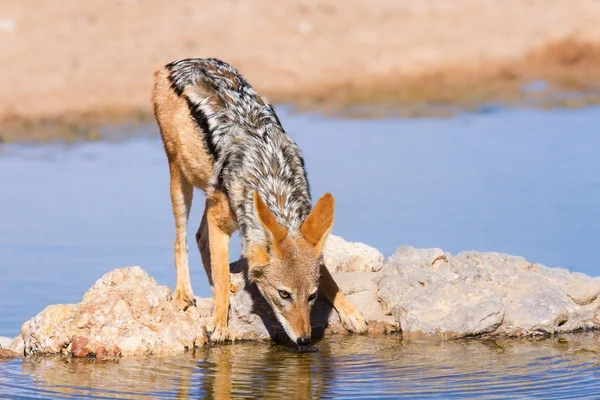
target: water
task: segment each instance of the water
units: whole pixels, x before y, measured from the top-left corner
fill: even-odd
[[[545,339],[538,342],[507,340],[475,340],[434,343],[404,342],[397,336],[374,339],[362,337],[334,337],[321,342],[317,353],[296,353],[275,345],[260,343],[246,343],[199,349],[192,353],[170,358],[123,359],[112,361],[90,359],[40,358],[16,360],[0,364],[0,395],[54,398],[81,396],[94,396],[108,398],[138,398],[148,396],[158,398],[227,398],[227,392],[234,398],[420,398],[560,398],[594,398],[600,388],[600,336],[588,334],[566,335],[560,339]]]
[[[516,110],[458,116],[450,119],[396,120],[344,120],[280,112],[285,127],[304,152],[315,199],[329,190],[336,196],[336,220],[333,232],[353,241],[361,241],[379,248],[387,257],[402,243],[420,247],[438,247],[454,253],[464,250],[495,251],[521,255],[532,261],[600,276],[600,254],[597,250],[600,232],[600,108],[544,111]],[[138,128],[143,136],[125,141],[81,144],[73,147],[53,146],[24,147],[4,146],[0,151],[0,336],[17,336],[22,323],[50,304],[78,302],[85,291],[108,270],[127,265],[140,265],[162,284],[174,286],[173,248],[174,230],[169,198],[167,164],[154,126]],[[143,362],[153,366],[140,380],[139,393],[146,382],[149,392],[168,397],[184,385],[176,373],[179,369],[189,371],[190,393],[201,393],[217,367],[201,357],[218,354],[235,359],[250,346],[268,360],[282,358],[272,366],[256,361],[257,371],[273,369],[274,379],[287,382],[297,369],[314,371],[311,385],[322,386],[325,394],[378,391],[377,379],[388,376],[382,391],[433,394],[449,379],[459,387],[471,379],[477,391],[487,373],[499,386],[506,371],[481,362],[471,378],[462,376],[469,363],[460,354],[454,364],[447,359],[434,361],[441,369],[428,369],[436,358],[419,358],[420,352],[436,352],[439,346],[406,353],[408,344],[388,344],[395,349],[386,351],[393,361],[380,361],[385,355],[359,339],[351,347],[368,349],[360,357],[335,353],[345,347],[343,339],[321,344],[320,354],[291,355],[266,345],[231,346],[224,349],[201,350],[195,357]],[[115,363],[55,359],[39,361],[21,360],[0,364],[0,374],[9,386],[54,391],[57,385],[78,393],[88,393],[86,386],[102,389],[102,396],[116,395],[147,365],[125,360]],[[524,384],[552,379],[552,371],[572,377],[575,387],[584,388],[592,382],[581,383],[580,364],[597,377],[599,371],[565,355],[539,363],[555,345],[545,345],[519,361],[511,379],[522,379]],[[190,259],[193,288],[198,296],[210,295],[198,252],[190,239]],[[189,235],[192,239],[201,218],[203,200],[197,191],[190,221]],[[115,394],[101,387],[103,381],[88,382],[99,371],[119,378],[104,380],[117,387]],[[467,355],[477,358],[480,344],[466,344]],[[239,245],[235,237],[232,242],[231,259],[239,256]],[[502,352],[495,356],[499,363],[510,364]],[[81,382],[68,376],[82,370]],[[251,384],[263,385],[259,372]],[[328,363],[328,357],[341,360]]]

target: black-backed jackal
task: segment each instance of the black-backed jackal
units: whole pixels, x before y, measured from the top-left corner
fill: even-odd
[[[309,186],[301,152],[292,139],[285,133],[272,105],[255,91],[238,71],[226,63],[216,59],[185,59],[168,64],[156,72],[152,101],[170,167],[170,191],[176,228],[175,254],[176,276],[175,299],[183,309],[195,304],[189,275],[186,231],[194,186],[206,193],[205,209],[196,237],[201,256],[214,296],[214,311],[208,329],[212,341],[220,342],[227,339],[230,281],[228,249],[231,234],[239,227],[242,244],[242,256],[248,261],[248,275],[269,304],[288,335],[294,342],[303,345],[311,342],[310,312],[319,290],[336,309],[345,328],[353,332],[366,332],[367,326],[362,315],[353,304],[344,297],[322,261],[323,244],[333,224],[334,198],[327,192],[312,208]]]

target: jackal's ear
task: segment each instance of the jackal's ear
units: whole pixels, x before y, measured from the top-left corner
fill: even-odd
[[[327,235],[332,228],[334,217],[334,199],[331,193],[325,193],[317,202],[301,226],[300,230],[305,239],[320,250]]]
[[[275,244],[279,243],[284,240],[287,234],[287,229],[279,224],[276,220],[274,216],[261,198],[255,190],[254,195],[254,206],[257,212],[260,221],[264,228],[270,233]]]

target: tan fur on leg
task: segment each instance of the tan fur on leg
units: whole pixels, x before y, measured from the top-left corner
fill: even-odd
[[[208,245],[210,253],[210,264],[212,268],[212,278],[214,285],[214,307],[212,319],[207,328],[211,334],[209,335],[212,342],[221,342],[227,340],[227,329],[229,305],[230,288],[231,282],[230,282],[229,259],[228,255],[230,236],[236,230],[235,220],[229,206],[226,196],[220,192],[216,192],[208,198],[206,211],[208,230]]]
[[[320,274],[319,289],[325,296],[327,300],[331,303],[338,313],[341,322],[345,329],[350,332],[363,333],[369,330],[362,314],[344,295],[326,267],[325,265],[321,265]]]
[[[188,263],[187,234],[187,224],[192,200],[193,192],[192,185],[185,178],[177,166],[173,163],[169,163],[170,169],[170,191],[173,211],[176,227],[176,238],[174,246],[176,271],[176,288],[173,297],[180,307],[185,310],[191,305],[195,305],[195,301],[190,279]]]

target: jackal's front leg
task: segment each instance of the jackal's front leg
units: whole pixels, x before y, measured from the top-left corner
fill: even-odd
[[[328,270],[324,264],[322,264],[320,270],[320,275],[319,288],[338,313],[341,322],[345,329],[351,332],[363,333],[369,330],[362,314],[344,295],[336,283]]]
[[[235,228],[235,222],[232,220],[228,202],[224,196],[215,196],[207,201],[207,208],[208,242],[210,257],[211,270],[214,293],[214,306],[213,315],[207,329],[210,333],[210,340],[214,342],[221,342],[227,340],[228,334],[227,329],[228,319],[230,288],[230,276],[228,250],[230,238],[231,234]]]

